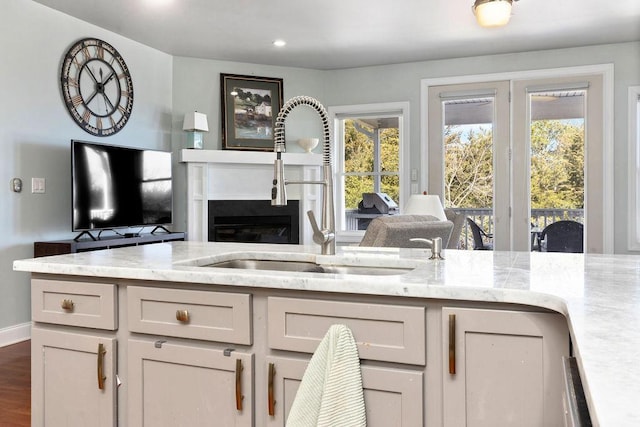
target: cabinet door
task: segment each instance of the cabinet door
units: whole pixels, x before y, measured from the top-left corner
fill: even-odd
[[[443,353],[443,386],[444,426],[496,426],[500,425],[535,426],[562,426],[562,380],[563,376],[562,357],[569,354],[569,339],[566,319],[560,314],[453,308],[443,308],[442,315]]]
[[[361,370],[368,427],[387,427],[418,426],[423,425],[423,372],[386,367],[361,366]],[[275,401],[273,415],[268,414],[269,403],[263,408],[257,408],[258,413],[266,414],[267,426],[285,426],[286,418],[289,413],[309,360],[294,359],[277,357],[266,357],[267,365],[273,364],[274,373],[273,380],[273,395],[271,399]],[[269,390],[265,390],[268,402],[269,400]],[[268,376],[269,369],[265,370]]]
[[[62,332],[45,329],[34,326],[32,330],[32,426],[98,426],[103,427],[116,425],[116,387],[115,382],[116,352],[116,342],[114,338],[106,338],[80,333]],[[100,376],[105,380],[99,384]]]
[[[130,426],[162,427],[189,426],[253,426],[253,355],[235,351],[228,352],[226,356],[223,350],[185,345],[172,344],[164,341],[128,340],[129,407],[128,421]]]

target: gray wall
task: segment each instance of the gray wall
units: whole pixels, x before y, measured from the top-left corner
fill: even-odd
[[[2,59],[0,70],[0,179],[1,186],[0,238],[0,346],[2,342],[3,331],[30,321],[30,295],[28,274],[12,271],[12,260],[33,257],[33,241],[71,238],[70,157],[70,140],[74,138],[130,146],[138,146],[169,150],[171,145],[172,77],[172,57],[30,1],[18,0],[3,0],[0,15],[0,52]],[[130,122],[116,135],[104,138],[95,137],[85,132],[73,122],[65,107],[60,93],[59,72],[62,57],[72,43],[84,37],[98,37],[110,43],[122,54],[130,69],[134,84],[134,106]],[[31,177],[46,178],[46,194],[31,194]],[[9,182],[12,177],[22,178],[25,187],[20,194],[9,191]]]
[[[185,113],[194,110],[206,114],[210,131],[204,134],[204,149],[221,149],[222,134],[221,129],[221,112],[220,73],[277,78],[283,78],[283,102],[295,96],[304,95],[315,97],[322,103],[326,102],[323,72],[305,69],[268,66],[264,65],[175,57],[173,73],[173,147],[176,153],[175,157],[179,157],[179,150],[186,146],[186,133],[182,131],[182,123]],[[312,109],[303,106],[295,109],[286,119],[286,129],[287,151],[296,152],[304,151],[293,142],[302,137],[322,137],[321,122]],[[174,173],[174,182],[179,191],[174,192],[176,211],[176,220],[174,224],[176,229],[186,230],[186,165],[180,165]],[[321,146],[314,150],[320,152]]]
[[[326,106],[382,102],[407,101],[411,102],[411,163],[416,168],[423,166],[419,156],[420,134],[420,79],[609,63],[615,64],[614,183],[615,187],[615,252],[626,253],[627,169],[627,86],[640,85],[640,42],[515,54],[433,61],[333,71],[322,71],[173,57],[29,1],[19,0],[4,0],[0,20],[0,52],[4,61],[0,71],[0,189],[4,187],[0,215],[0,232],[3,238],[0,244],[0,346],[4,330],[30,322],[28,274],[12,272],[12,260],[32,257],[34,241],[72,237],[70,219],[70,195],[69,142],[72,138],[126,145],[173,150],[174,156],[176,230],[185,230],[186,167],[178,162],[179,150],[184,147],[186,136],[182,129],[184,112],[195,110],[207,114],[211,131],[205,135],[205,149],[220,149],[220,102],[219,73],[227,73],[284,78],[284,100],[297,95],[313,96]],[[81,37],[99,37],[115,46],[127,61],[134,81],[135,101],[131,120],[121,132],[109,138],[92,137],[73,123],[63,104],[58,83],[60,60],[70,44]],[[320,136],[320,124],[313,111],[302,109],[291,114],[287,120],[287,150],[302,151],[292,141],[300,137]],[[30,177],[46,178],[47,192],[43,195],[30,194]],[[9,192],[9,180],[19,176],[26,184],[23,193]]]

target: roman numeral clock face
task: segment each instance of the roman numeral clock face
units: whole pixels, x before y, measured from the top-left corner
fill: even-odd
[[[65,55],[61,70],[61,85],[65,104],[74,121],[87,132],[96,136],[107,136],[115,134],[123,128],[130,118],[133,105],[133,84],[127,65],[116,49],[104,41],[92,38],[88,38],[76,42]]]

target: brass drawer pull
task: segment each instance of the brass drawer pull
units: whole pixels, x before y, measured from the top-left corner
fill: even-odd
[[[242,374],[243,368],[241,359],[237,359],[236,362],[236,373],[235,371],[236,376],[235,389],[236,408],[239,412],[243,410],[243,400],[244,396],[242,394]]]
[[[190,319],[190,318],[188,310],[177,310],[176,313],[176,320],[183,323],[188,323]]]
[[[275,363],[269,363],[268,374],[268,412],[269,416],[275,416],[275,406],[276,402],[274,396],[274,387],[275,367]]]
[[[61,308],[66,311],[73,311],[74,307],[74,303],[73,300],[69,299],[63,299],[61,303]]]
[[[103,371],[104,369],[104,358],[106,351],[103,344],[100,343],[98,346],[97,359],[97,370],[98,388],[103,391],[106,378]]]
[[[449,374],[454,375],[456,374],[456,362],[455,357],[456,359],[455,338],[455,330],[456,314],[450,314],[449,317]]]

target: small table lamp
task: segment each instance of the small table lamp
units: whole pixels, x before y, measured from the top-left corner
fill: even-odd
[[[202,132],[209,132],[206,114],[195,112],[185,114],[183,125],[183,130],[188,132],[187,139],[187,148],[203,149],[203,137]]]
[[[438,196],[437,195],[415,194],[410,196],[409,200],[405,206],[403,213],[405,214],[422,215],[430,215],[436,217],[442,221],[446,221],[447,219],[442,205]]]

